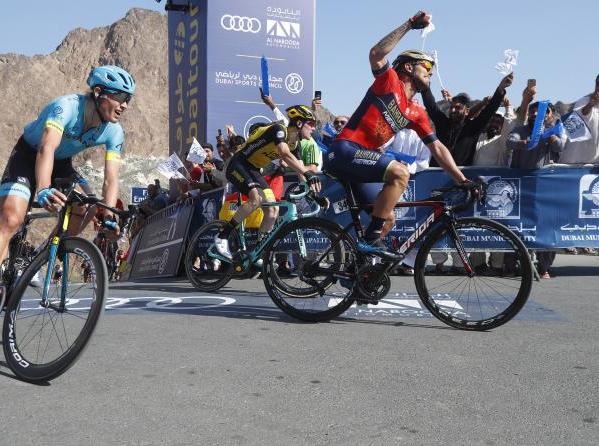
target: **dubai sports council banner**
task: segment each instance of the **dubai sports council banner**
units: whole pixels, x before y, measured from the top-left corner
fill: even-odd
[[[315,0],[221,0],[217,1],[191,0],[191,8],[188,12],[168,11],[169,37],[169,99],[170,153],[183,154],[192,143],[194,136],[200,143],[209,142],[214,144],[218,129],[225,131],[225,124],[233,124],[238,134],[246,135],[251,123],[263,121],[269,122],[275,119],[270,109],[261,102],[259,88],[262,84],[262,56],[266,57],[268,65],[270,94],[282,110],[293,104],[310,104],[313,94]],[[186,3],[187,0],[175,0],[175,3]]]

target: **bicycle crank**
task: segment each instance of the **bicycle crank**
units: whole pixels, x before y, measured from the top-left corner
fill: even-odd
[[[375,265],[365,265],[360,268],[357,273],[356,285],[356,302],[358,305],[371,304],[377,305],[379,300],[385,297],[389,292],[391,285],[391,281],[387,271],[388,267],[383,264],[377,264]]]

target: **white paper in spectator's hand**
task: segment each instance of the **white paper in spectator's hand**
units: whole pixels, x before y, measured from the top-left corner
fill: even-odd
[[[165,177],[169,179],[173,178],[178,179],[186,179],[184,175],[177,170],[180,168],[184,168],[183,164],[176,153],[174,153],[167,159],[162,161],[156,166],[156,170]]]
[[[510,74],[513,70],[512,71],[512,66],[513,65],[501,62],[497,64],[496,63],[495,69],[499,71],[501,74],[506,75]]]
[[[201,164],[205,161],[206,157],[206,152],[199,142],[198,142],[194,136],[193,142],[189,150],[189,153],[186,159],[193,163]]]
[[[513,65],[517,65],[517,59],[519,54],[519,50],[507,49],[504,52],[505,59],[505,63],[508,64]]]
[[[495,67],[499,72],[505,76],[513,72],[513,66],[517,65],[517,59],[519,54],[519,50],[509,49],[504,50],[504,62],[497,63]]]

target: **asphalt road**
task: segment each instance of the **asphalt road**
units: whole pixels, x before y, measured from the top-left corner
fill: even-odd
[[[491,332],[464,332],[446,327],[408,298],[416,292],[411,278],[393,278],[393,289],[399,292],[380,308],[354,309],[330,323],[308,324],[295,322],[272,305],[258,280],[234,281],[218,295],[202,296],[183,281],[112,285],[111,300],[90,345],[77,364],[64,375],[44,386],[18,382],[0,358],[0,387],[2,391],[0,445],[48,445],[275,444],[454,445],[595,445],[599,443],[599,256],[558,256],[554,271],[558,276],[534,284],[532,296],[518,318]]]

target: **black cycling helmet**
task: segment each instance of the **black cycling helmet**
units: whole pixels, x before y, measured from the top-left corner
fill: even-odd
[[[316,117],[313,112],[308,106],[302,105],[295,105],[286,109],[286,112],[290,121],[290,125],[295,125],[296,122],[316,121]]]

